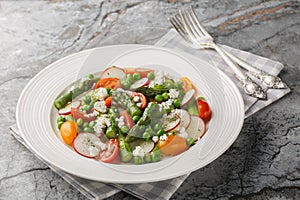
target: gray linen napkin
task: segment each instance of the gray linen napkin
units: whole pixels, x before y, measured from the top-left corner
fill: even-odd
[[[39,158],[42,161],[52,169],[56,173],[73,186],[89,199],[104,199],[122,190],[131,194],[141,199],[169,199],[180,186],[188,176],[189,174],[168,180],[150,183],[134,184],[110,184],[87,180],[67,173],[53,166]],[[176,32],[175,30],[170,30],[162,39],[154,45],[169,48],[176,50],[184,51],[195,56],[209,61],[212,65],[217,67],[223,71],[235,82],[238,82],[231,70],[226,65],[219,55],[213,51],[205,50],[197,50],[193,49],[186,44]],[[283,66],[281,63],[243,51],[226,46],[222,46],[230,52],[256,66],[267,71],[271,74],[276,75],[282,70]],[[245,106],[246,118],[268,105],[277,100],[289,92],[291,89],[277,90],[268,90],[268,101],[259,101],[252,97],[245,95],[244,94],[239,84],[237,83],[243,97]],[[19,141],[30,150],[18,133],[16,125],[10,127],[11,132],[16,138]]]

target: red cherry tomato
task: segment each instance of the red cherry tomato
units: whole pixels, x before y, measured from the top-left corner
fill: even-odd
[[[96,119],[96,117],[86,117],[82,111],[76,108],[71,108],[71,114],[73,118],[77,120],[77,119],[81,118],[84,122],[88,122],[92,121]]]
[[[153,72],[155,71],[151,69],[139,68],[126,68],[125,71],[126,74],[131,74],[138,73],[140,74],[142,78],[147,77],[147,76],[149,72]]]
[[[112,96],[110,96],[105,99],[105,103],[106,107],[110,107],[112,102]]]
[[[119,85],[120,80],[117,78],[104,78],[100,80],[96,83],[95,88],[96,89],[100,87],[108,88],[112,89],[116,89],[116,86]]]
[[[116,159],[119,153],[119,147],[118,143],[116,139],[110,139],[105,143],[107,148],[104,150],[100,150],[98,157],[98,161],[99,160],[103,162],[110,163]]]
[[[120,112],[120,116],[123,116],[124,117],[124,121],[125,125],[129,127],[130,128],[132,128],[134,124],[133,120],[132,119],[126,110],[124,110]]]
[[[198,98],[197,101],[198,109],[200,117],[201,118],[206,122],[208,122],[211,118],[211,114],[212,116],[211,110],[208,103],[202,99],[200,98]]]
[[[133,99],[134,96],[138,96],[140,100],[141,106],[142,109],[146,107],[147,105],[147,100],[145,96],[141,93],[135,92],[133,92],[132,97]]]

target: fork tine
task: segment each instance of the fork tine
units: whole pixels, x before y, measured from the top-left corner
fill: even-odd
[[[209,33],[201,26],[200,21],[195,13],[193,8],[191,7],[188,9],[189,11],[190,16],[194,19],[193,20],[197,25],[200,29],[201,31],[204,35],[209,35]]]
[[[202,32],[197,25],[194,19],[191,15],[189,11],[188,10],[184,10],[183,13],[185,13],[186,21],[187,21],[190,28],[193,33],[196,37],[200,37],[205,36],[203,32],[202,34]]]
[[[172,18],[168,18],[168,19],[173,26],[181,36],[182,37],[188,42],[190,43],[191,42],[186,33],[184,29],[183,29],[181,24],[179,23],[182,23],[175,18],[176,17],[170,17]]]
[[[179,14],[181,18],[181,21],[183,25],[185,30],[186,30],[186,32],[192,40],[192,36],[194,39],[197,37],[192,30],[190,24],[187,19],[187,17],[185,17],[185,15],[184,11],[180,10],[179,9]]]

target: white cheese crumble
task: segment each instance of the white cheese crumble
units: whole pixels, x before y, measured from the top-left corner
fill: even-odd
[[[136,146],[135,150],[133,150],[133,156],[139,156],[143,158],[145,154],[145,153],[141,147],[140,146]]]
[[[180,92],[175,89],[170,89],[169,92],[169,97],[173,99],[174,99],[178,98],[179,94],[179,93]]]
[[[168,140],[168,136],[166,134],[162,134],[164,135],[160,136],[160,140],[164,141]]]
[[[91,113],[87,113],[89,114],[85,113],[84,116],[87,117],[96,117],[99,113],[99,112],[95,110]]]
[[[158,136],[153,136],[152,138],[153,142],[156,142],[154,143],[158,142],[159,139]]]
[[[99,101],[94,104],[94,108],[98,111],[102,113],[106,113],[107,112],[107,108],[105,104],[105,101]]]
[[[137,96],[134,96],[133,101],[135,102],[139,102],[140,100],[141,99]]]
[[[138,103],[136,104],[138,107],[142,107],[142,103]]]
[[[124,118],[125,117],[121,116],[120,117],[115,119],[115,121],[116,121],[119,128],[120,128],[125,125]]]
[[[106,88],[99,87],[101,88],[96,89],[94,95],[97,99],[102,100],[104,100],[108,95]]]
[[[103,132],[105,128],[111,126],[111,123],[108,117],[107,119],[106,116],[101,116],[96,119],[96,124],[94,126],[94,131],[99,134]]]
[[[165,108],[165,110],[170,108],[170,107],[173,103],[174,100],[172,99],[168,99],[167,101],[163,102],[160,104],[159,103],[160,108],[159,108],[161,112],[163,108],[164,110]]]

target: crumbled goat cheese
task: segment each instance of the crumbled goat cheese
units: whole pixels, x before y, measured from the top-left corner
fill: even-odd
[[[143,106],[142,105],[142,103],[137,103],[136,105],[139,107]]]
[[[133,152],[133,156],[139,156],[143,158],[145,154],[145,153],[141,147],[140,146],[136,146],[135,150]]]
[[[96,124],[94,126],[94,131],[99,134],[100,133],[102,133],[104,128],[111,126],[111,123],[109,119],[107,118],[105,117],[107,116],[101,116],[96,119]]]
[[[101,87],[97,89],[94,94],[96,98],[100,100],[104,100],[108,95],[106,88],[103,88]]]
[[[89,114],[85,113],[84,116],[87,117],[96,117],[99,113],[99,112],[95,110],[91,113],[87,113]]]
[[[169,92],[169,97],[173,99],[174,99],[178,98],[179,94],[179,92],[175,89],[170,89]]]
[[[174,100],[172,99],[168,99],[167,101],[163,102],[160,104],[159,103],[160,108],[159,108],[161,112],[163,108],[164,110],[165,108],[165,110],[170,108],[170,107],[173,103]]]
[[[168,140],[168,136],[166,134],[162,134],[164,135],[160,136],[160,140],[164,141]]]
[[[156,142],[154,143],[158,142],[159,139],[158,136],[153,136],[152,138],[153,142]]]
[[[139,102],[140,100],[141,99],[137,96],[134,96],[133,101],[135,102]]]
[[[115,121],[116,121],[119,128],[120,128],[125,125],[124,118],[125,117],[121,116],[120,117],[115,119]]]
[[[107,112],[107,108],[105,104],[105,101],[99,101],[94,104],[94,108],[98,111],[102,113],[106,113]]]

